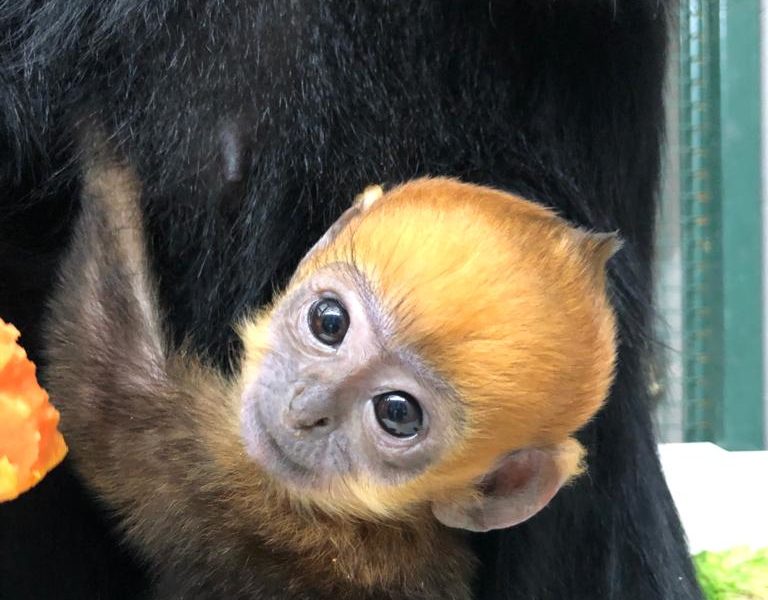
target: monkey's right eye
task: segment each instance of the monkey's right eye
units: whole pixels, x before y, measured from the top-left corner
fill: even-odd
[[[376,395],[373,400],[375,415],[380,426],[390,435],[400,438],[408,438],[414,436],[423,429],[423,414],[420,406],[414,397],[404,391],[394,391]]]
[[[317,339],[324,344],[332,346],[337,346],[343,341],[349,326],[349,316],[345,308],[338,300],[331,298],[324,298],[314,303],[310,308],[308,316],[310,330]]]

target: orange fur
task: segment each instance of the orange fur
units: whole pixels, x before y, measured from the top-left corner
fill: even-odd
[[[313,499],[322,506],[385,517],[421,502],[473,491],[473,485],[503,454],[527,447],[548,447],[557,453],[567,478],[581,472],[582,448],[569,437],[593,416],[608,395],[615,364],[615,321],[605,290],[605,263],[617,247],[615,237],[579,231],[542,206],[493,189],[442,178],[416,180],[390,191],[347,225],[331,243],[302,264],[292,282],[294,286],[322,266],[336,262],[352,263],[367,279],[392,316],[395,341],[416,351],[453,385],[461,400],[470,407],[462,441],[436,467],[402,486],[383,486],[366,478],[348,482],[334,494]],[[245,374],[256,365],[265,343],[263,328],[255,324],[243,330],[247,355]]]

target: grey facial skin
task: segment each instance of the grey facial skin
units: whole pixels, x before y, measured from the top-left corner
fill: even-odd
[[[268,472],[285,483],[297,487],[329,488],[341,477],[364,473],[382,483],[401,483],[416,476],[436,461],[454,441],[457,424],[463,420],[462,408],[448,384],[411,352],[394,344],[391,329],[380,301],[353,265],[334,264],[325,267],[295,288],[278,302],[271,316],[268,347],[253,381],[247,382],[243,397],[242,430],[245,445],[250,456]],[[376,417],[374,398],[388,392],[404,392],[414,399],[421,411],[421,423],[418,431],[411,436],[399,437],[387,431]],[[312,331],[309,316],[317,300],[333,298],[347,311],[349,326],[340,343],[333,345],[322,342]]]

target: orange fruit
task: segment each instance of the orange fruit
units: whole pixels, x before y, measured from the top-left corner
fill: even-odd
[[[17,342],[20,334],[16,328],[0,319],[0,501],[11,500],[35,485],[54,467],[61,462],[68,450],[62,435],[58,430],[59,413],[50,403],[48,395],[37,382],[35,364],[29,360],[25,351]]]

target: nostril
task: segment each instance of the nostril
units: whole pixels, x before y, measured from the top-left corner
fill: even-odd
[[[305,433],[314,432],[318,434],[327,432],[335,427],[334,399],[321,389],[313,389],[301,382],[296,382],[292,391],[292,396],[289,400],[283,414],[283,421],[286,426],[298,433]]]
[[[330,421],[329,419],[324,417],[313,421],[310,419],[300,419],[295,422],[295,428],[305,431],[317,430],[325,428],[329,425]]]
[[[331,426],[331,419],[327,417],[318,418],[315,416],[298,411],[288,411],[285,416],[285,421],[288,426],[297,431],[305,432],[326,430]]]

